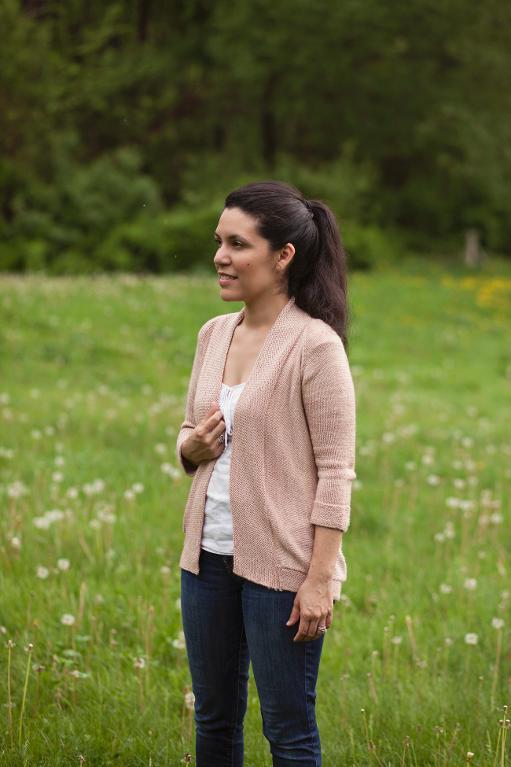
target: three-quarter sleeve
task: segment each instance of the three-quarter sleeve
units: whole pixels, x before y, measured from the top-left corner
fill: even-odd
[[[187,475],[192,476],[195,474],[198,467],[187,460],[181,453],[181,448],[183,443],[196,426],[193,416],[193,405],[195,398],[197,383],[200,371],[202,365],[211,327],[212,327],[212,320],[208,320],[200,329],[197,335],[196,348],[190,376],[186,400],[184,419],[180,427],[176,443],[176,456],[179,463]]]
[[[348,360],[342,340],[336,332],[326,334],[312,330],[304,343],[302,362],[302,397],[316,463],[318,479],[315,498],[310,518],[312,524],[338,529],[345,532],[350,524],[352,480],[356,478],[355,465],[356,421],[356,401],[354,387]]]

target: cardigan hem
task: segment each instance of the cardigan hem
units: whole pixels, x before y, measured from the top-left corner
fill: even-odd
[[[233,574],[270,589],[281,591],[290,591],[296,593],[307,577],[307,572],[283,566],[277,567],[273,564],[266,567],[260,564],[256,566],[244,563],[240,565],[236,558],[233,559]],[[178,565],[183,569],[189,571],[196,575],[200,574],[198,556],[190,554],[185,543]],[[333,592],[333,601],[339,601],[343,582],[341,578],[332,577],[331,581]]]

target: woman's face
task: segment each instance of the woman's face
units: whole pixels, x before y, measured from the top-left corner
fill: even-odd
[[[218,248],[214,257],[214,265],[217,273],[223,272],[236,278],[220,283],[221,296],[224,300],[241,301],[249,301],[264,295],[271,295],[282,292],[280,285],[286,268],[294,252],[294,248],[290,243],[279,251],[272,252],[268,241],[257,234],[256,227],[256,219],[238,208],[225,208],[221,215],[214,235]]]

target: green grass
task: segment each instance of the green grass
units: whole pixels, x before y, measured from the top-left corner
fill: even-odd
[[[213,315],[242,308],[221,301],[212,271],[208,276],[152,278],[122,276],[90,278],[0,277],[0,767],[86,765],[174,767],[195,751],[192,712],[184,703],[190,680],[181,631],[178,563],[182,545],[181,516],[191,481],[175,466],[174,451],[199,326]],[[349,353],[357,395],[357,479],[354,484],[351,525],[343,543],[349,574],[324,646],[318,685],[317,713],[325,766],[503,767],[510,764],[504,706],[511,703],[510,589],[511,383],[511,265],[491,260],[474,276],[460,266],[412,260],[391,271],[352,275],[349,288],[352,316]],[[263,736],[256,690],[251,670],[246,732],[246,767],[270,767],[270,748]],[[43,527],[53,509],[64,513]],[[73,626],[61,622],[67,613],[75,618]],[[466,635],[477,634],[477,644],[467,644]],[[496,617],[505,620],[501,629],[491,623]]]

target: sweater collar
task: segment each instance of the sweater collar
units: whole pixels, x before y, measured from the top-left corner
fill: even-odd
[[[281,310],[277,316],[268,334],[272,333],[273,330],[286,315],[290,310],[292,306],[295,302],[295,297],[291,296],[287,303],[283,306]],[[232,331],[233,333],[235,328],[241,322],[245,315],[246,309],[245,305],[236,315],[236,320]]]
[[[278,377],[279,369],[277,361],[281,356],[286,354],[286,348],[291,348],[296,338],[302,331],[304,322],[308,315],[295,305],[295,298],[293,295],[282,308],[267,334],[240,396],[243,401],[258,389],[257,383],[273,377]],[[240,311],[227,316],[229,320],[220,332],[215,353],[215,368],[216,388],[219,397],[223,378],[223,374],[228,353],[236,327],[242,320],[245,314],[245,306]]]

